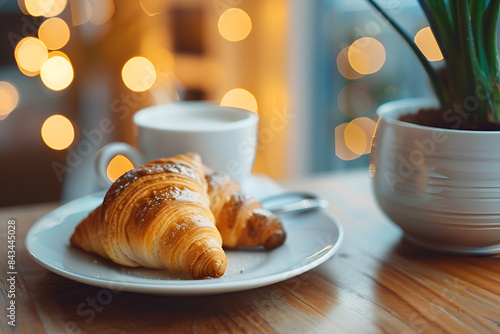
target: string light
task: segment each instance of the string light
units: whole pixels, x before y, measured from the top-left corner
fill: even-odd
[[[415,43],[424,55],[429,61],[439,61],[443,59],[443,56],[433,33],[430,27],[427,27],[422,29],[416,34],[414,39]]]
[[[369,89],[360,83],[353,83],[349,84],[342,88],[337,97],[337,103],[340,111],[347,116],[352,117],[357,117],[362,115],[369,111],[371,107],[372,103],[372,97]]]
[[[16,61],[20,70],[25,74],[29,76],[33,76],[37,75],[40,71],[42,66],[48,58],[48,52],[47,48],[43,42],[38,39],[34,37],[26,37],[19,42],[16,47],[14,53]]]
[[[219,18],[218,23],[218,30],[222,37],[229,41],[235,42],[240,41],[244,39],[248,36],[252,29],[252,22],[249,16],[246,12],[241,9],[237,8],[231,8],[223,12]]]
[[[24,4],[26,9],[29,14],[35,17],[43,16],[44,15],[50,11],[54,6],[54,0],[25,0]]]
[[[66,7],[67,5],[67,0],[54,0],[53,3],[52,7],[45,13],[44,12],[43,16],[48,17],[52,17],[60,15]]]
[[[257,112],[258,108],[256,99],[250,92],[244,89],[240,88],[236,88],[229,91],[225,94],[221,101],[220,105],[223,106],[240,108],[248,110],[253,112]]]
[[[386,55],[384,46],[377,40],[371,37],[364,37],[355,41],[348,49],[348,57],[351,67],[359,73],[365,75],[374,73],[380,70],[380,68],[385,64]]]
[[[339,73],[347,79],[354,80],[363,77],[363,74],[358,73],[358,72],[353,69],[349,62],[348,53],[348,47],[346,47],[339,53],[336,60],[337,66]]]
[[[121,176],[128,171],[134,168],[134,166],[130,160],[126,157],[122,155],[117,155],[110,161],[107,167],[107,178],[113,182],[115,181]]]
[[[42,126],[41,131],[42,138],[46,145],[52,149],[57,150],[61,150],[65,149],[71,145],[74,139],[75,135],[74,129],[72,124],[70,120],[65,117],[61,115],[53,115],[46,119]]]
[[[63,57],[59,56],[54,56],[47,60],[44,64],[41,70],[40,76],[44,85],[50,89],[55,91],[59,91],[64,89],[70,85],[73,79],[74,75],[73,68],[69,60]]]
[[[65,21],[59,18],[49,18],[41,24],[38,33],[39,39],[45,44],[48,49],[54,50],[59,49],[65,46],[69,40],[70,36],[70,31],[68,26]]]
[[[125,64],[122,69],[122,78],[124,83],[129,89],[133,91],[140,92],[145,91],[152,87],[156,80],[157,75],[156,70],[153,64],[147,58],[143,57],[134,57],[129,60]]]
[[[0,116],[2,119],[8,116],[16,107],[18,105],[19,99],[18,91],[14,85],[8,82],[4,81],[0,81]]]

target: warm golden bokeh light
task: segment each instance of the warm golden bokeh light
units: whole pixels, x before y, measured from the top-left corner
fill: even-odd
[[[71,62],[68,56],[64,53],[60,51],[51,51],[53,52],[49,52],[48,57],[49,59],[57,56],[60,57],[65,58],[68,62],[72,63]]]
[[[250,18],[248,14],[244,11],[238,8],[230,8],[221,14],[218,21],[218,30],[222,37],[229,41],[234,41],[232,42],[240,41],[244,39],[248,36],[252,29],[252,23]]]
[[[42,126],[41,132],[42,138],[46,145],[52,149],[57,150],[61,150],[65,149],[71,145],[74,139],[75,135],[74,129],[72,124],[70,120],[65,117],[61,115],[53,115],[46,119]]]
[[[429,61],[439,61],[443,59],[443,56],[433,33],[430,27],[427,27],[420,30],[415,36],[414,41],[420,50]]]
[[[50,89],[55,91],[59,91],[64,89],[70,85],[73,80],[74,72],[71,63],[66,58],[59,56],[54,56],[47,60],[42,67],[40,75],[44,85]]]
[[[244,89],[238,88],[237,89],[233,89],[227,92],[222,99],[220,104],[221,106],[241,108],[254,112],[257,112],[258,108],[256,99],[250,92]]]
[[[360,117],[353,120],[346,126],[344,134],[346,146],[353,152],[360,155],[366,154],[370,153],[372,140],[375,131],[376,123],[372,119],[365,117]]]
[[[133,91],[140,92],[148,90],[155,83],[157,75],[156,70],[153,64],[147,59],[143,57],[134,57],[127,61],[122,70],[122,78],[124,83],[129,89]]]
[[[351,121],[347,125],[344,130],[344,140],[347,147],[354,153],[358,155],[363,155],[367,144],[366,136],[362,128],[355,123]]]
[[[385,64],[386,54],[384,46],[377,40],[371,37],[364,37],[355,41],[348,49],[348,57],[351,67],[360,74],[371,74],[377,72]]]
[[[359,83],[351,83],[353,84],[346,85],[339,93],[337,97],[337,103],[339,108],[341,112],[350,117],[357,117],[362,115],[369,111],[371,107],[372,103],[372,99],[370,91],[363,85]]]
[[[101,25],[109,21],[112,17],[115,11],[115,5],[113,0],[86,0],[90,3],[91,11],[90,22],[95,25]]]
[[[44,15],[51,10],[54,5],[55,0],[25,0],[25,7],[29,14],[36,17]]]
[[[354,70],[351,66],[349,62],[348,53],[348,47],[346,47],[338,54],[336,62],[339,73],[346,78],[352,80],[358,79],[364,76],[361,74]]]
[[[113,182],[115,181],[121,176],[125,173],[134,168],[134,166],[130,160],[126,157],[122,155],[116,155],[109,163],[107,169],[107,178]]]
[[[68,26],[65,21],[59,18],[50,18],[43,22],[40,27],[38,33],[39,39],[45,44],[48,49],[55,50],[64,47],[69,40],[70,36],[70,31]]]
[[[357,159],[362,155],[354,152],[346,145],[346,138],[345,131],[349,123],[345,123],[340,125],[335,128],[335,155],[341,159],[347,161]]]
[[[32,37],[26,37],[19,42],[16,47],[14,53],[17,64],[21,71],[26,75],[33,76],[37,75],[40,71],[42,66],[48,58],[48,52],[47,48],[43,42],[36,38]]]
[[[54,0],[52,7],[42,16],[48,17],[52,17],[57,16],[63,12],[67,5],[67,0]]]
[[[9,114],[15,109],[18,104],[19,98],[18,92],[15,86],[8,82],[4,81],[0,81],[0,116],[6,117]]]

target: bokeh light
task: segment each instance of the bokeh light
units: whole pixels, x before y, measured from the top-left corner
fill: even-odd
[[[134,166],[130,160],[126,157],[122,155],[117,155],[110,161],[107,167],[107,178],[113,182],[115,181],[121,176],[125,173],[134,168]]]
[[[47,48],[43,42],[36,38],[32,37],[26,37],[19,42],[16,47],[14,53],[16,61],[20,70],[25,74],[29,76],[33,76],[37,75],[40,71],[42,66],[48,58],[48,52]]]
[[[36,17],[44,15],[50,11],[53,8],[55,0],[25,0],[25,4],[24,2],[25,7],[29,14]]]
[[[348,57],[351,67],[360,74],[371,74],[377,72],[385,64],[386,54],[384,46],[377,40],[371,37],[364,37],[355,41],[348,49]]]
[[[4,81],[0,81],[0,117],[4,118],[12,112],[16,107],[19,101],[19,95],[17,90],[15,86],[8,82]]]
[[[64,58],[69,62],[71,63],[70,59],[69,58],[64,52],[60,51],[51,51],[53,52],[49,52],[48,57],[49,59],[58,56]]]
[[[253,94],[246,90],[241,88],[237,88],[231,90],[226,93],[222,99],[220,104],[221,106],[241,108],[254,112],[257,112],[258,109],[257,102]]]
[[[344,130],[344,140],[347,147],[354,153],[358,155],[363,155],[367,144],[366,136],[362,128],[355,123],[351,121],[347,125]]]
[[[345,130],[349,123],[341,124],[335,128],[335,155],[341,159],[347,161],[357,159],[362,155],[354,152],[346,145],[346,140]]]
[[[70,36],[70,31],[68,26],[65,21],[59,18],[49,18],[41,24],[38,33],[39,39],[45,44],[48,49],[55,50],[64,47],[69,40]]]
[[[372,140],[375,131],[376,123],[372,119],[365,117],[359,117],[349,122],[345,129],[344,136],[345,141],[346,145],[350,150],[356,154],[361,155],[370,153]]]
[[[45,13],[44,12],[43,16],[48,17],[52,17],[57,16],[63,12],[67,5],[67,0],[54,0],[53,3],[52,7]]]
[[[231,8],[223,12],[219,18],[218,23],[218,30],[222,37],[229,41],[234,41],[232,42],[240,41],[244,39],[248,36],[252,29],[252,24],[251,20],[249,16],[246,12],[241,9],[237,8]]]
[[[429,61],[439,61],[443,59],[443,56],[438,44],[432,31],[430,27],[427,27],[420,30],[415,36],[414,41],[420,50]]]
[[[352,80],[358,79],[364,76],[361,74],[354,70],[351,66],[349,62],[348,53],[348,47],[346,47],[338,54],[336,62],[339,73],[346,78]]]
[[[54,56],[47,60],[42,67],[40,75],[44,85],[50,89],[55,91],[59,91],[64,89],[70,85],[73,80],[74,74],[73,68],[70,62],[66,58],[59,56]]]
[[[157,75],[156,70],[153,64],[147,59],[143,57],[134,57],[127,61],[122,70],[122,78],[124,83],[129,89],[133,91],[140,92],[148,90],[155,83]]]
[[[369,89],[363,85],[359,83],[352,83],[342,88],[337,97],[338,106],[341,112],[350,117],[357,117],[362,115],[369,111],[371,107],[372,103],[372,97]]]
[[[115,5],[113,0],[86,0],[89,2],[91,9],[90,22],[95,25],[101,25],[109,21],[112,17],[115,11]]]
[[[42,126],[41,131],[42,138],[46,145],[52,149],[57,150],[61,150],[65,149],[71,145],[73,141],[75,136],[75,132],[72,124],[70,120],[65,117],[61,115],[53,115],[46,119]]]

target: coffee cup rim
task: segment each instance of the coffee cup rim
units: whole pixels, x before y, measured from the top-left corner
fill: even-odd
[[[153,105],[139,110],[133,116],[133,122],[136,126],[149,129],[162,130],[173,132],[211,132],[233,130],[247,127],[258,122],[259,117],[257,113],[241,108],[221,106],[213,102],[207,101],[180,101],[174,103]],[[176,110],[178,111],[183,109],[188,110],[193,110],[194,107],[197,110],[219,110],[233,113],[234,112],[245,115],[242,119],[228,122],[222,127],[217,127],[204,129],[170,128],[164,125],[148,124],[139,120],[142,115],[160,110],[171,111]]]

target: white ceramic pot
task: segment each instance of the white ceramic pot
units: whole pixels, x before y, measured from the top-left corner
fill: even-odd
[[[370,168],[377,200],[387,215],[404,230],[406,239],[424,248],[450,253],[478,255],[500,253],[500,131],[469,131],[440,129],[412,124],[398,120],[400,115],[407,113],[416,113],[419,109],[437,105],[434,101],[426,99],[408,99],[391,102],[380,106],[377,111],[379,118],[372,148]]]

